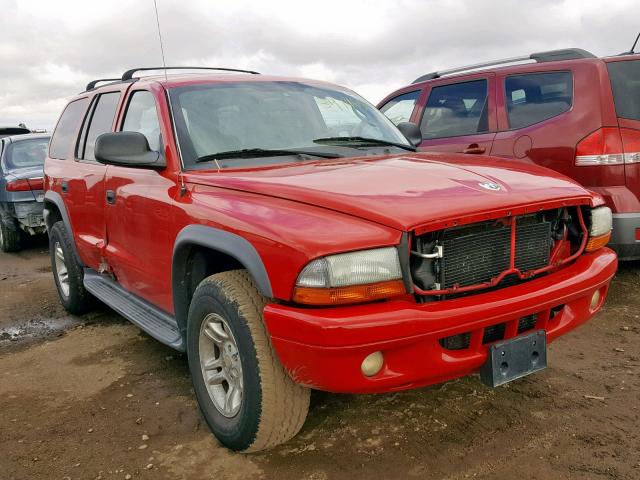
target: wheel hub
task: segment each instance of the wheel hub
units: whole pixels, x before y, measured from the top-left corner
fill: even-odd
[[[69,278],[68,269],[66,265],[66,260],[62,249],[60,244],[57,240],[54,245],[54,255],[55,271],[56,275],[60,289],[64,297],[68,297],[70,289],[69,282]]]
[[[215,407],[224,416],[230,418],[234,416],[239,412],[242,402],[243,383],[242,368],[237,343],[227,322],[222,316],[212,312],[206,316],[201,325],[199,344],[199,353],[201,369],[206,388]]]

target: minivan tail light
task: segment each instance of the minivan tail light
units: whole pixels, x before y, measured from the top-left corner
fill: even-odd
[[[625,160],[620,130],[614,127],[604,127],[593,132],[579,142],[576,148],[575,164],[579,166],[616,165],[623,164]]]
[[[630,164],[631,163],[640,163],[640,130],[637,130],[625,128],[620,128],[624,154],[624,163]]]

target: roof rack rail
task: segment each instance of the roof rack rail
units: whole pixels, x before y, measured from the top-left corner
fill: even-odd
[[[452,74],[472,70],[480,69],[493,66],[533,60],[539,63],[566,60],[589,58],[597,58],[595,55],[585,50],[577,48],[570,48],[533,53],[526,56],[514,57],[487,62],[480,63],[441,71],[432,72],[421,76],[411,83],[414,84]]]
[[[88,91],[94,89],[97,84],[102,82],[113,81],[118,82],[122,80],[119,78],[103,78],[101,79],[97,79],[92,81],[87,84],[85,91]]]
[[[191,67],[143,67],[139,68],[131,69],[125,72],[119,80],[124,81],[128,81],[133,78],[133,74],[140,71],[163,70],[211,70],[224,71],[244,73],[253,74],[259,74],[259,72],[247,70],[229,68],[215,67],[197,67],[199,66]]]

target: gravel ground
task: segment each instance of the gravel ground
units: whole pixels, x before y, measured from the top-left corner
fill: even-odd
[[[640,263],[623,263],[603,312],[586,325],[549,346],[549,369],[496,390],[487,389],[474,377],[403,393],[353,396],[314,392],[308,420],[297,438],[269,452],[249,455],[230,453],[215,442],[199,414],[192,393],[185,357],[155,341],[105,307],[83,317],[68,316],[58,303],[45,240],[18,254],[0,254],[0,479],[343,479],[441,478],[446,479],[640,479],[640,297],[633,292],[640,287]]]

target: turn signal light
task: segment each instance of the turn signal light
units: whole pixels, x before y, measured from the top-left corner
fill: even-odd
[[[589,238],[585,248],[586,252],[591,252],[605,246],[610,240],[611,232],[606,233],[606,234]]]
[[[406,289],[403,280],[393,280],[379,283],[331,288],[297,287],[294,289],[293,301],[297,303],[309,305],[335,305],[359,303],[371,301],[396,296],[400,296],[406,294]]]

